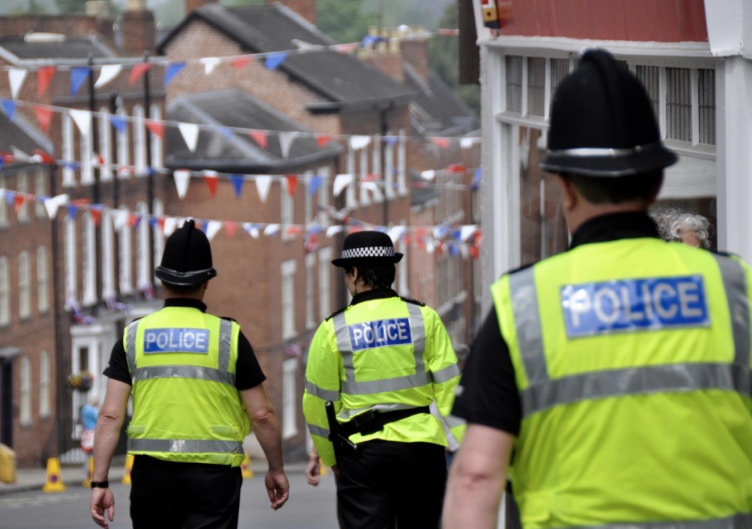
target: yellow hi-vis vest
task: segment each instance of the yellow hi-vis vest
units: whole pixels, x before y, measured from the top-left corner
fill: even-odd
[[[387,424],[378,432],[365,435],[356,432],[348,437],[355,443],[376,439],[400,442],[425,442],[447,446],[442,419],[460,441],[464,431],[464,421],[450,416],[454,392],[460,374],[451,340],[439,316],[432,308],[395,297],[373,299],[352,305],[323,322],[316,331],[309,348],[303,409],[309,431],[324,464],[331,466],[336,463],[325,411],[325,401],[334,401],[339,423],[346,423],[368,410],[383,412],[425,407],[435,400],[441,419],[429,413],[421,413]]]
[[[750,365],[750,268],[736,259],[657,239],[642,238],[584,245],[503,277],[491,289],[502,335],[510,350],[524,415],[513,455],[512,482],[524,529],[583,527],[728,529],[752,526],[752,381]]]
[[[129,324],[124,331],[124,343],[132,380],[133,416],[128,429],[129,442],[128,453],[143,454],[167,461],[207,463],[238,467],[244,458],[242,442],[250,430],[250,422],[235,383],[239,327],[237,323],[186,307],[167,307]]]

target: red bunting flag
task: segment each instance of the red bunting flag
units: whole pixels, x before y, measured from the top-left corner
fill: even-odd
[[[46,66],[38,68],[40,69],[37,72],[37,89],[38,97],[42,97],[46,92],[56,72],[56,66]]]
[[[439,137],[434,137],[436,138],[431,138],[432,143],[443,149],[445,149],[449,147],[449,141],[447,138]]]
[[[225,231],[226,231],[229,237],[233,237],[236,232],[239,225],[237,222],[231,221],[225,221],[224,224]]]
[[[459,164],[449,164],[446,169],[450,172],[457,173],[464,173],[466,169],[465,165]]]
[[[248,131],[249,136],[262,148],[266,150],[268,141],[267,140],[267,133],[264,131],[252,129]]]
[[[129,227],[133,228],[138,224],[141,219],[141,216],[137,214],[131,213],[128,217],[128,223]]]
[[[165,217],[160,217],[155,220],[160,228],[160,231],[164,232],[164,227],[166,219]]]
[[[157,121],[149,119],[145,121],[146,128],[151,132],[164,140],[164,123],[161,121]]]
[[[38,148],[33,150],[33,154],[38,157],[40,162],[44,164],[55,164],[56,161],[54,157],[48,153]]]
[[[204,179],[209,189],[211,196],[215,197],[217,189],[218,181],[218,176],[213,174],[205,174]]]
[[[48,130],[50,125],[53,112],[52,108],[44,106],[36,105],[34,107],[34,111],[41,130],[42,132],[46,134]]]
[[[380,179],[380,174],[376,173],[368,173],[363,179],[364,182],[371,182],[376,181]]]
[[[289,237],[295,236],[298,235],[302,235],[303,231],[303,227],[300,225],[296,225],[292,224],[294,225],[289,225],[286,229],[285,235]]]
[[[21,208],[24,204],[26,199],[24,195],[20,193],[16,193],[14,196],[14,209],[17,214]]]
[[[246,55],[237,57],[232,60],[231,65],[237,69],[241,69],[252,61],[252,56]]]
[[[132,68],[129,77],[129,84],[133,85],[148,71],[151,69],[153,63],[146,62],[135,64]]]
[[[294,196],[298,181],[298,179],[296,175],[285,175],[287,182],[288,193],[291,197],[295,197]]]
[[[99,225],[102,213],[101,209],[92,207],[89,210],[91,216],[95,226]]]
[[[332,136],[328,135],[318,135],[316,138],[318,146],[322,147],[326,145],[330,142],[332,141]]]

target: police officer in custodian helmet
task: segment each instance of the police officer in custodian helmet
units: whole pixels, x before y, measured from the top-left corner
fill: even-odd
[[[351,304],[328,318],[317,329],[309,348],[303,409],[310,433],[323,463],[332,468],[337,476],[340,524],[345,529],[428,528],[437,528],[440,520],[446,475],[444,423],[461,439],[464,423],[447,418],[460,373],[455,353],[444,325],[436,312],[422,303],[400,297],[391,287],[395,277],[395,265],[404,255],[395,251],[391,238],[385,233],[367,230],[349,234],[345,239],[341,256],[331,262],[344,270],[346,285],[352,297]],[[442,418],[431,415],[429,406],[435,402]]]
[[[752,381],[750,366],[750,267],[736,258],[662,240],[647,211],[661,188],[664,168],[677,160],[663,145],[648,96],[636,77],[604,50],[589,50],[554,92],[547,155],[541,167],[558,176],[564,213],[572,236],[569,250],[503,276],[491,288],[494,305],[473,343],[453,410],[468,422],[466,435],[452,468],[447,491],[443,523],[446,529],[496,527],[496,513],[512,454],[511,479],[524,529],[583,527],[706,528],[752,527]]]
[[[242,477],[240,466],[244,456],[242,444],[252,425],[270,465],[265,480],[272,508],[279,509],[288,499],[289,485],[283,467],[280,428],[273,408],[266,395],[263,384],[265,378],[249,342],[234,320],[208,314],[203,299],[209,280],[216,276],[209,240],[190,218],[167,239],[161,263],[154,272],[164,285],[166,300],[162,309],[130,323],[112,350],[109,364],[103,373],[109,378],[105,401],[100,411],[96,432],[90,506],[93,519],[100,526],[107,527],[114,515],[114,498],[106,479],[131,394],[133,413],[128,429],[128,454],[134,454],[130,512],[134,529],[158,528],[237,528]]]

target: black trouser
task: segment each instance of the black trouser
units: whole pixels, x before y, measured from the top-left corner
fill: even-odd
[[[134,529],[237,529],[242,478],[241,468],[210,464],[169,462],[138,454],[134,459],[131,475],[130,513]]]
[[[357,453],[353,454],[344,450],[338,456],[339,478],[337,495],[344,529],[437,529],[440,522],[447,472],[443,446],[429,443],[409,443],[375,440],[359,444]]]

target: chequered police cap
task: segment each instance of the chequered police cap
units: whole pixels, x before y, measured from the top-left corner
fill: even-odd
[[[345,239],[342,252],[340,258],[332,261],[335,266],[343,267],[352,265],[358,262],[375,262],[396,263],[400,261],[404,254],[395,251],[393,243],[390,237],[383,232],[366,230],[349,234]]]

